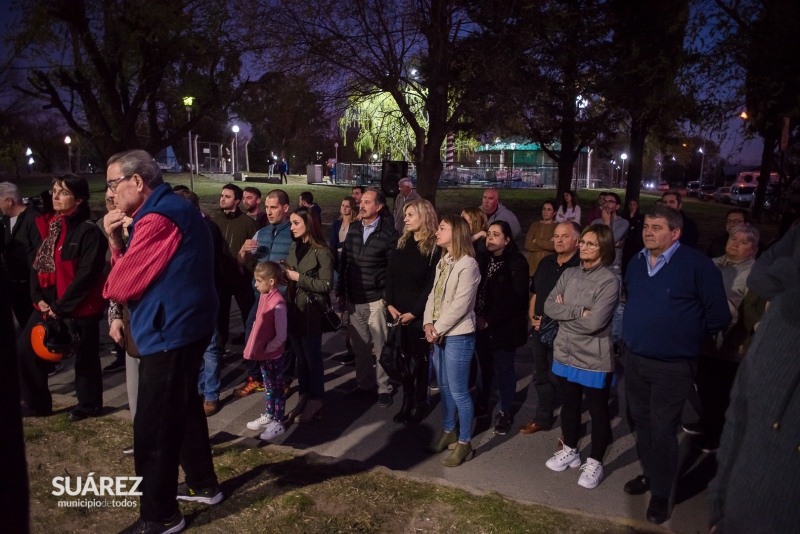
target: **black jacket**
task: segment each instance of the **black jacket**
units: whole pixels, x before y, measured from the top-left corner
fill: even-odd
[[[339,267],[339,276],[336,294],[340,298],[345,297],[348,302],[355,304],[362,304],[382,300],[385,286],[385,279],[389,256],[396,247],[398,236],[392,217],[380,217],[378,226],[364,243],[363,238],[363,225],[359,223],[352,223],[349,228],[340,258]]]
[[[392,305],[402,313],[411,313],[416,318],[411,324],[416,325],[418,331],[422,332],[422,320],[429,293],[433,286],[437,265],[441,257],[441,247],[435,247],[431,254],[424,255],[420,252],[418,243],[410,236],[404,249],[394,249],[391,254],[385,284],[385,299],[387,306]]]
[[[489,325],[484,333],[489,335],[491,348],[496,349],[513,351],[526,344],[528,333],[528,304],[529,266],[524,256],[518,252],[505,251],[502,256],[503,264],[488,280],[486,274],[492,256],[488,255],[481,258],[479,264],[482,280],[478,292],[485,291],[485,299],[481,315]]]
[[[9,217],[3,217],[5,237],[5,248],[3,252],[3,261],[10,281],[29,281],[30,273],[36,253],[42,241],[40,234],[36,227],[35,220],[40,214],[35,208],[29,206],[20,213],[13,230],[9,230]]]

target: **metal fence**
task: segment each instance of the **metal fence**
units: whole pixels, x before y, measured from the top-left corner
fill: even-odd
[[[457,166],[451,169],[444,169],[440,175],[439,188],[456,187],[466,187],[470,186],[483,187],[490,185],[500,188],[555,188],[558,180],[558,169],[556,165],[542,165],[538,166],[524,167]],[[382,169],[382,164],[336,163],[336,183],[349,185],[380,186]],[[416,169],[413,163],[409,163],[408,176],[416,183]]]

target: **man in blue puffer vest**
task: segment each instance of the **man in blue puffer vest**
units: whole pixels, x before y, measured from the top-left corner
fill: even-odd
[[[215,327],[218,304],[214,281],[214,261],[211,235],[199,212],[186,200],[174,194],[162,177],[159,166],[146,151],[132,150],[110,157],[107,168],[107,185],[116,207],[104,220],[112,253],[112,267],[103,296],[128,305],[131,321],[130,333],[140,353],[138,403],[134,424],[134,457],[137,476],[142,476],[140,518],[126,532],[180,532],[185,524],[175,499],[215,504],[223,499],[214,469],[206,419],[197,389],[200,362]],[[127,246],[122,239],[122,220],[125,215],[133,218]],[[186,482],[178,486],[178,464],[186,472]]]

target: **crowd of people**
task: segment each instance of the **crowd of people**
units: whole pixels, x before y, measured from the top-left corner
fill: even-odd
[[[309,191],[301,193],[296,209],[284,189],[268,191],[226,183],[220,191],[219,210],[205,215],[195,194],[184,187],[169,187],[149,153],[135,149],[112,156],[107,165],[106,216],[94,223],[89,216],[89,183],[76,174],[57,177],[52,184],[52,209],[42,213],[24,204],[15,185],[0,182],[8,292],[20,331],[17,343],[22,411],[27,417],[52,414],[48,377],[55,365],[31,338],[38,325],[67,321],[74,332],[76,406],[68,414],[72,422],[98,416],[104,407],[99,344],[101,318],[107,309],[109,332],[123,356],[135,442],[122,452],[133,456],[137,475],[143,476],[140,518],[128,531],[177,532],[186,526],[175,499],[215,505],[223,499],[213,464],[206,418],[220,411],[221,363],[229,341],[231,299],[241,311],[247,380],[232,392],[236,398],[263,393],[266,407],[246,426],[270,442],[293,424],[311,424],[322,417],[325,401],[322,334],[337,331],[343,319],[357,386],[346,394],[348,401],[392,406],[395,386],[402,385],[402,402],[393,422],[417,425],[429,415],[429,391],[438,388],[443,425],[426,450],[442,456],[442,465],[455,468],[474,457],[473,420],[492,417],[492,432],[505,436],[514,426],[516,384],[515,353],[526,344],[533,354],[536,413],[518,431],[528,435],[554,428],[558,404],[562,437],[546,466],[555,472],[581,467],[577,484],[591,490],[602,483],[604,458],[612,441],[611,422],[618,371],[624,367],[627,404],[642,472],[622,489],[632,495],[651,493],[646,519],[659,524],[670,518],[678,467],[678,433],[681,425],[703,451],[724,457],[714,486],[712,526],[719,532],[737,532],[744,505],[725,488],[747,484],[737,474],[766,437],[750,428],[754,402],[779,411],[773,426],[775,453],[797,446],[797,426],[789,436],[776,432],[798,417],[798,361],[782,360],[780,403],[757,400],[752,394],[759,367],[775,370],[745,352],[782,341],[755,336],[757,323],[766,328],[774,306],[797,306],[786,295],[798,293],[798,232],[796,228],[758,260],[760,235],[745,209],[728,210],[724,233],[711,241],[706,255],[697,250],[699,226],[683,212],[681,194],[669,191],[644,215],[634,199],[624,209],[617,193],[603,192],[584,220],[574,191],[542,204],[541,215],[524,237],[517,217],[500,202],[498,189],[485,189],[480,206],[441,216],[403,180],[393,206],[381,190],[359,186],[341,200],[338,217],[324,233],[321,209]],[[581,415],[585,406],[591,418],[590,453],[581,458]],[[765,501],[762,506],[781,512],[770,524],[783,525],[799,514]],[[392,380],[381,360],[399,355],[401,380]],[[286,411],[288,384],[296,378],[298,397],[292,411]],[[796,316],[774,319],[797,338]],[[682,421],[686,402],[697,412],[698,421]],[[754,377],[736,380],[743,364]],[[178,465],[186,472],[186,481],[178,485]],[[797,496],[797,482],[783,484]]]

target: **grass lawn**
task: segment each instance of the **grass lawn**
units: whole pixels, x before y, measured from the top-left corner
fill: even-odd
[[[241,187],[252,185],[259,188],[263,194],[274,188],[283,188],[289,195],[295,207],[300,192],[308,190],[313,193],[316,201],[322,209],[322,219],[326,224],[338,218],[338,209],[343,197],[351,194],[350,186],[308,185],[304,175],[289,175],[289,184],[281,186],[256,182],[237,182]],[[555,192],[551,189],[503,189],[500,193],[501,200],[519,219],[524,233],[535,220],[540,218],[541,202],[554,199]],[[729,206],[687,198],[684,202],[684,211],[698,222],[700,233],[699,249],[704,250],[707,244],[723,231],[725,215]],[[478,188],[439,189],[437,196],[437,209],[439,213],[459,212],[466,206],[477,206],[481,205],[482,189]],[[204,176],[194,176],[194,190],[199,196],[202,209],[208,213],[217,208],[218,195],[225,182],[222,178],[217,179]],[[104,211],[105,174],[84,175],[90,180],[91,205],[94,210]],[[50,176],[23,176],[18,184],[24,196],[33,196],[50,187]],[[578,192],[579,202],[585,214],[596,200],[598,190],[583,190]],[[757,224],[762,236],[762,242],[767,242],[777,236],[777,224]],[[165,179],[172,185],[189,185],[189,175],[185,173],[165,174]],[[653,193],[643,192],[640,203],[643,210],[647,211],[659,196]],[[249,177],[256,180],[267,175],[252,172]],[[617,194],[624,198],[624,190],[614,189]]]
[[[268,446],[251,439],[213,445],[214,462],[226,499],[218,505],[210,507],[195,503],[180,503],[181,510],[193,532],[207,533],[257,532],[300,533],[331,533],[344,532],[377,533],[433,532],[440,533],[624,533],[643,532],[630,526],[539,506],[520,504],[493,493],[476,495],[462,490],[406,477],[382,468],[370,470],[355,462],[324,458],[311,454],[297,454],[287,447]],[[52,496],[54,476],[86,477],[93,471],[95,477],[134,476],[133,460],[120,455],[121,448],[133,442],[130,422],[114,416],[95,418],[71,424],[63,411],[49,418],[26,418],[24,426],[30,476],[32,533],[71,532],[117,532],[138,518],[138,506],[129,508],[70,508],[58,506],[58,500],[79,498]]]

